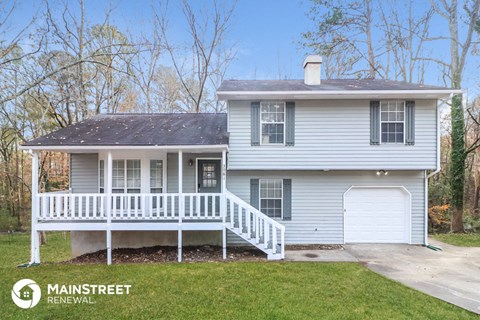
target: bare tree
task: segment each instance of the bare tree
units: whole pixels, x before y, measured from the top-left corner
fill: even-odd
[[[155,110],[153,104],[156,99],[155,94],[155,86],[159,81],[155,81],[160,67],[160,61],[163,51],[162,40],[159,28],[158,16],[155,16],[153,26],[153,37],[141,36],[138,42],[142,43],[143,48],[140,53],[135,56],[131,65],[133,72],[132,77],[138,89],[143,95],[146,111],[149,112],[159,111],[160,106],[159,104]]]
[[[449,79],[453,88],[461,88],[464,71],[468,56],[471,51],[475,29],[478,23],[480,0],[468,0],[463,4],[464,15],[463,19],[459,19],[459,5],[458,0],[452,0],[449,2],[446,0],[430,0],[432,6],[436,14],[443,18],[448,25],[449,31],[448,36],[440,36],[427,39],[429,41],[445,41],[449,44],[450,58],[448,62],[434,57],[422,57],[421,59],[434,62],[444,68],[445,72],[445,77]],[[453,215],[452,213],[451,232],[464,232],[463,218],[465,187],[465,168],[467,155],[478,147],[478,140],[475,144],[465,147],[465,117],[461,95],[458,95],[453,98],[451,107],[452,147],[451,152],[450,193]],[[460,36],[459,29],[462,29],[463,39]]]
[[[385,77],[388,79],[401,80],[407,82],[424,83],[425,61],[419,58],[425,55],[426,50],[425,45],[425,40],[428,36],[431,19],[433,15],[433,9],[429,9],[424,12],[419,13],[414,8],[415,3],[411,0],[407,4],[406,15],[397,14],[400,10],[404,10],[405,3],[394,3],[389,6],[384,3],[379,6],[379,13],[382,21],[381,26],[383,29],[385,46],[387,53],[387,60],[385,64]]]
[[[312,0],[312,6],[308,15],[315,25],[314,30],[303,33],[303,45],[326,58],[327,77],[335,74],[343,77],[354,75],[361,78],[365,75],[370,78],[384,77],[378,59],[382,54],[380,48],[375,47],[372,35],[374,30],[372,0],[352,1],[328,0],[329,1]],[[338,62],[343,63],[338,66]],[[341,69],[336,70],[337,66]]]
[[[180,46],[174,45],[172,40],[168,33],[168,20],[166,15],[167,9],[164,10],[161,15],[157,15],[159,26],[165,47],[179,80],[189,99],[189,106],[185,109],[189,111],[200,112],[205,101],[205,94],[208,89],[209,79],[214,75],[224,74],[224,70],[228,67],[227,61],[231,61],[233,57],[228,54],[222,54],[221,51],[226,52],[230,49],[225,49],[225,38],[228,32],[235,8],[236,3],[227,8],[213,0],[213,12],[203,12],[194,8],[187,0],[182,0],[182,11],[187,23],[191,44],[183,46],[183,49],[189,46],[191,53],[191,63],[189,63],[188,58],[179,54]],[[216,89],[211,87],[212,91]]]

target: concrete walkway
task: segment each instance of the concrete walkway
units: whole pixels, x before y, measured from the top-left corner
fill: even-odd
[[[427,294],[451,303],[476,313],[480,314],[480,248],[456,247],[430,239],[430,245],[442,247],[443,251],[436,251],[420,246],[385,244],[354,244],[345,246],[345,251],[355,257],[373,271]]]

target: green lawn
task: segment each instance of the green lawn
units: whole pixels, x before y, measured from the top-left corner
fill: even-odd
[[[452,245],[464,247],[480,247],[480,233],[469,233],[465,234],[434,234],[431,236],[435,239]]]
[[[65,318],[92,319],[132,319],[136,318],[151,319],[345,319],[478,319],[475,315],[457,307],[428,296],[384,278],[355,263],[296,263],[268,262],[171,264],[91,265],[66,265],[46,264],[26,269],[16,269],[14,265],[28,260],[28,236],[18,236],[10,243],[5,236],[0,236],[0,319],[61,319]],[[53,284],[132,284],[130,296],[93,296],[96,305],[85,304],[59,305],[47,303],[46,285]],[[23,310],[16,307],[11,300],[10,291],[14,283],[23,277],[35,280],[42,289],[42,299],[34,309]],[[42,248],[42,258],[52,261],[67,257],[68,244],[59,234],[49,236],[47,246]]]

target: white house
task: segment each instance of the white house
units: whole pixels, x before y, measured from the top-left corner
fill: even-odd
[[[106,248],[110,264],[112,247],[140,247],[154,245],[178,245],[180,262],[182,245],[218,244],[222,246],[225,258],[228,244],[249,243],[266,252],[269,259],[283,259],[285,244],[337,244],[362,242],[423,244],[427,242],[427,210],[428,178],[439,171],[439,101],[448,99],[460,90],[385,80],[320,80],[321,57],[309,55],[304,63],[304,80],[226,80],[217,91],[218,99],[228,102],[228,114],[115,114],[101,115],[28,142],[23,147],[33,153],[32,242],[32,262],[40,262],[38,232],[45,230],[72,230],[72,254],[77,255]],[[64,192],[38,193],[38,151],[58,151],[70,154],[70,189]]]

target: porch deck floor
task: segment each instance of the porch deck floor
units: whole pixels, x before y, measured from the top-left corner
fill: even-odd
[[[170,231],[187,230],[205,231],[216,230],[221,231],[225,227],[222,220],[216,219],[200,220],[195,219],[193,220],[183,220],[180,224],[178,220],[113,220],[110,224],[105,220],[53,220],[39,221],[36,225],[36,231],[105,231],[109,230],[114,231]]]

